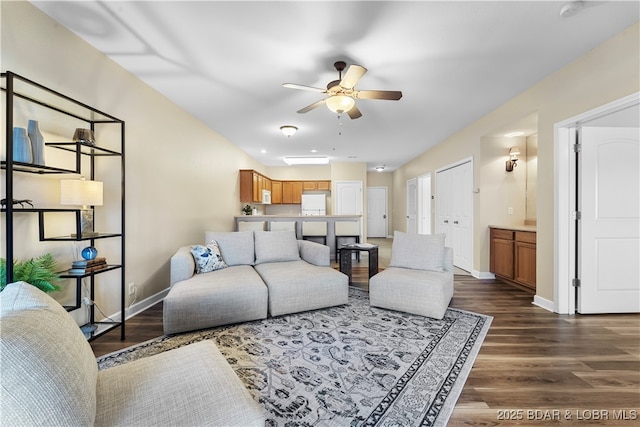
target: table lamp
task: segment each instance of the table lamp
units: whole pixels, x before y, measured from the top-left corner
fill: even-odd
[[[80,237],[87,237],[95,236],[97,233],[94,232],[93,210],[90,206],[101,206],[103,203],[103,183],[98,181],[92,181],[83,178],[76,180],[61,180],[61,204],[66,205],[81,205],[80,228]]]

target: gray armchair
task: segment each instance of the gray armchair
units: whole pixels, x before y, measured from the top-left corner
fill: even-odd
[[[389,267],[372,277],[369,284],[369,297],[371,306],[405,312],[440,319],[442,319],[452,298],[454,289],[453,280],[453,249],[444,246],[444,235],[422,235],[401,233],[396,231],[392,248],[391,261]]]
[[[8,284],[0,295],[0,322],[2,333],[0,352],[2,356],[2,397],[0,405],[0,425],[13,426],[46,425],[55,426],[157,426],[161,425],[182,426],[264,426],[265,418],[261,407],[255,402],[213,342],[204,341],[100,371],[91,348],[74,320],[59,303],[35,287],[24,282]]]

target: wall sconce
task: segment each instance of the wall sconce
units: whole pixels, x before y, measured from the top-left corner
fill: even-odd
[[[509,155],[510,159],[506,161],[506,171],[508,172],[512,172],[513,170],[517,165],[518,157],[520,153],[519,149],[516,147],[512,147],[509,152]]]
[[[82,178],[78,180],[61,180],[61,205],[78,205],[82,206],[80,220],[81,220],[80,229],[80,237],[86,237],[95,236],[93,217],[93,211],[89,206],[101,206],[103,203],[103,183],[98,181],[92,181]]]
[[[284,125],[280,127],[281,132],[286,136],[289,138],[294,135],[297,131],[299,129],[295,126],[291,125]]]

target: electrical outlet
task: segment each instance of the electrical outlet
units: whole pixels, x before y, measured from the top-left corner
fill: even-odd
[[[513,213],[513,209],[512,207],[508,207],[508,215],[512,215]]]
[[[130,282],[128,285],[128,294],[131,295],[135,294],[136,289],[135,288],[135,284],[134,282]]]

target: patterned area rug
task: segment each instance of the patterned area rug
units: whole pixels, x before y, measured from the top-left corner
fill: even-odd
[[[450,308],[443,321],[370,307],[367,292],[351,287],[348,305],[172,336],[164,336],[136,346],[98,358],[99,368],[103,369],[202,340],[212,339],[256,400],[261,403],[268,413],[268,426],[445,426],[451,414],[491,322],[491,317]]]

